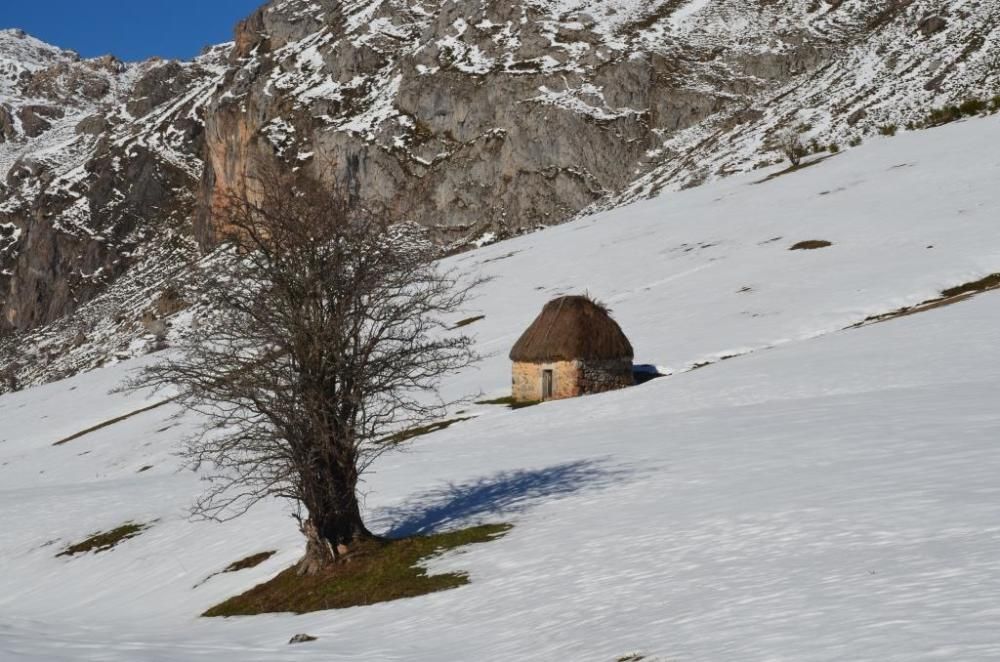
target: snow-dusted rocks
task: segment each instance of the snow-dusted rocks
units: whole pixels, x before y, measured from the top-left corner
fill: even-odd
[[[417,5],[394,1],[272,2],[241,27],[234,72],[209,117],[211,153],[205,196],[239,187],[230,174],[254,170],[256,161],[303,155],[368,198],[384,202],[397,217],[433,226],[449,239],[472,239],[486,232],[508,235],[522,229],[561,222],[593,203],[604,206],[754,168],[775,158],[774,132],[798,126],[806,143],[843,146],[885,124],[906,125],[936,106],[970,95],[992,95],[998,83],[996,62],[1000,11],[993,2],[746,2],[742,0],[590,3],[547,0],[466,3],[435,0]],[[273,123],[278,119],[295,128],[274,140]],[[201,218],[204,238],[211,235],[211,218]]]
[[[193,63],[150,61],[127,65],[110,56],[86,60],[14,31],[3,31],[0,38],[0,88],[0,226],[17,229],[0,233],[0,333],[26,329],[56,320],[98,294],[135,263],[133,259],[147,241],[163,242],[171,235],[187,235],[202,171],[201,122],[197,109],[212,90],[227,49],[210,51]]]

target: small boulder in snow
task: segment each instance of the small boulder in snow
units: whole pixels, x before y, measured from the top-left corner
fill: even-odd
[[[918,26],[919,31],[925,36],[928,37],[944,30],[947,26],[947,20],[943,17],[939,15],[932,15],[921,20]]]

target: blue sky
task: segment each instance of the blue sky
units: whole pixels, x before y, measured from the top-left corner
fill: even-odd
[[[77,51],[86,58],[111,53],[124,60],[139,60],[154,56],[186,59],[198,54],[204,45],[231,40],[235,23],[263,4],[264,0],[0,0],[0,28],[21,28],[36,37],[57,46]]]

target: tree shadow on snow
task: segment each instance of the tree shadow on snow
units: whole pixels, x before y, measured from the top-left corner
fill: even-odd
[[[585,460],[556,465],[542,469],[505,472],[459,484],[452,483],[416,496],[404,506],[383,510],[380,518],[393,523],[385,535],[392,538],[430,533],[483,516],[506,516],[519,513],[545,500],[571,495],[582,491],[600,489],[619,483],[634,472],[626,469],[606,466],[603,462]]]

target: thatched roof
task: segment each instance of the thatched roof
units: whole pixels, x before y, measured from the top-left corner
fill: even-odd
[[[565,296],[550,301],[535,320],[516,342],[510,353],[510,360],[517,362],[532,362],[586,359],[595,360],[633,358],[633,348],[619,326],[610,316],[607,308],[585,296]]]

